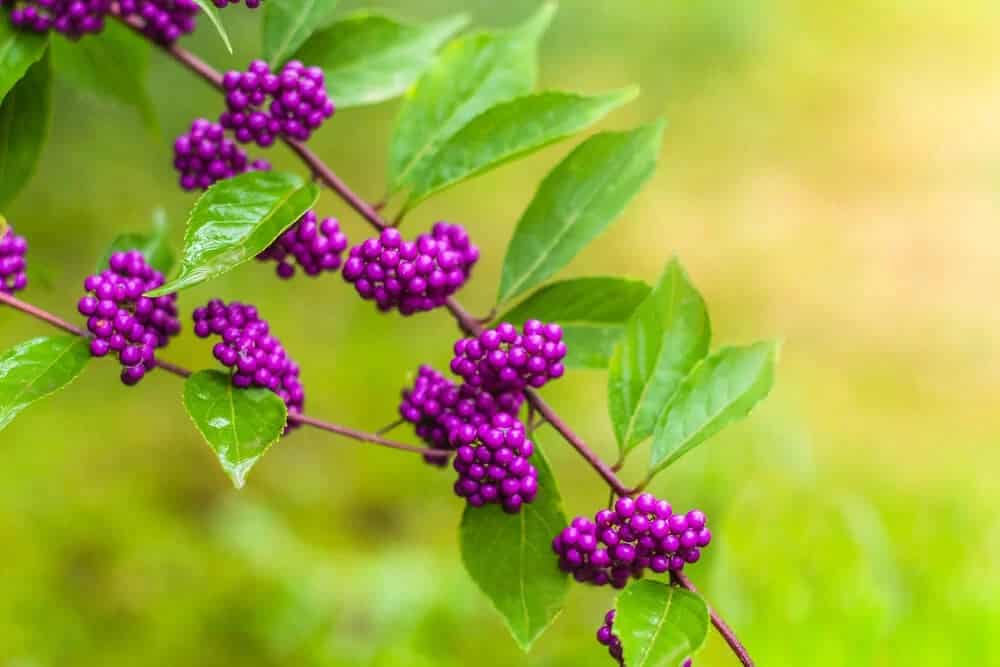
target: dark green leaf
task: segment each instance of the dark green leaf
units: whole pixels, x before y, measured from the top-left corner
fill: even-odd
[[[565,266],[585,247],[614,221],[653,173],[662,141],[664,121],[657,122],[625,133],[601,133],[590,138],[579,146],[547,176],[519,222],[506,254],[498,296],[500,302],[510,299],[541,283]]]
[[[475,118],[444,143],[424,169],[414,176],[413,189],[406,205],[407,209],[435,193],[570,136],[596,122],[612,110],[633,99],[638,91],[635,87],[594,97],[565,93],[548,92],[518,98],[495,106]]]
[[[195,373],[184,384],[184,400],[186,409],[196,427],[216,454],[224,470],[237,488],[243,488],[249,470],[281,436],[286,424],[287,410],[283,401],[273,392],[260,388],[238,389],[233,386],[229,375],[220,371],[209,370]]]
[[[555,480],[540,448],[536,447],[532,462],[538,470],[539,493],[534,502],[524,506],[518,515],[505,514],[499,505],[488,505],[480,508],[466,507],[460,531],[463,562],[470,575],[504,618],[514,638],[522,649],[527,650],[552,622],[561,610],[569,587],[568,577],[560,571],[550,546],[552,538],[567,524]]]
[[[233,53],[233,49],[229,35],[221,21],[217,7],[213,3],[208,0],[195,0],[201,9],[207,16],[221,38],[225,46],[229,53]]]
[[[157,296],[188,288],[221,275],[250,260],[265,249],[286,229],[298,220],[318,199],[320,189],[313,183],[304,181],[297,175],[278,172],[250,172],[217,183],[204,193],[195,204],[187,223],[181,268],[178,276],[149,295]]]
[[[18,81],[23,77],[31,65],[41,59],[48,44],[48,37],[29,31],[15,29],[5,15],[0,17],[0,99],[4,98],[14,85]]]
[[[163,209],[158,209],[154,214],[153,227],[152,231],[146,234],[128,232],[117,236],[102,257],[97,266],[97,270],[101,271],[107,268],[110,256],[116,252],[123,252],[134,250],[140,251],[152,267],[166,275],[172,268],[175,260],[173,251],[167,238],[168,224]]]
[[[333,18],[333,14],[338,0],[265,0],[264,5],[263,30],[263,57],[276,67],[284,64],[309,38],[312,34],[328,25]]]
[[[31,66],[25,76],[17,83],[0,104],[0,207],[5,206],[11,202],[32,177],[41,154],[47,134],[51,115],[51,88],[49,60],[46,56]]]
[[[679,667],[685,659],[694,655],[704,645],[709,629],[709,610],[704,600],[695,593],[651,580],[640,580],[632,583],[621,593],[617,601],[614,628],[622,643],[625,663],[630,667]]]
[[[710,325],[704,302],[677,261],[672,260],[651,294],[635,311],[626,325],[625,334],[616,346],[610,362],[608,392],[610,414],[622,456],[653,434],[657,420],[695,364],[707,354],[711,336]]]
[[[525,94],[533,89],[537,76],[537,44],[552,18],[555,8],[554,3],[546,3],[524,24],[514,29],[493,33],[481,32],[461,37],[448,44],[432,67],[426,71],[405,98],[390,144],[389,176],[390,188],[394,191],[414,181],[416,176],[426,168],[441,145],[479,114],[500,102]]]
[[[337,21],[328,28],[313,35],[293,57],[298,60],[322,68],[326,75],[327,92],[338,108],[375,104],[401,95],[433,62],[435,54],[442,44],[468,22],[466,15],[458,15],[423,25],[400,22],[387,16],[363,12]]]
[[[773,342],[761,342],[750,346],[724,348],[704,359],[683,381],[669,407],[660,416],[653,439],[651,469],[654,473],[664,468],[729,424],[748,415],[755,405],[766,397],[773,385],[777,348]]]
[[[609,277],[591,277],[567,280],[548,285],[537,291],[499,319],[518,325],[529,319],[556,322],[562,326],[568,353],[564,362],[567,367],[601,369],[606,368],[614,345],[621,336],[626,322],[640,303],[649,295],[650,287],[641,281]]]
[[[33,403],[63,388],[78,377],[91,358],[87,340],[76,336],[40,337],[21,343],[0,355],[0,432],[21,412]]]
[[[89,93],[123,104],[138,111],[148,129],[156,129],[157,123],[155,111],[146,89],[146,78],[149,64],[150,44],[131,33],[130,29],[110,20],[100,36],[73,42],[63,39],[52,40],[53,62],[54,68],[58,76]]]

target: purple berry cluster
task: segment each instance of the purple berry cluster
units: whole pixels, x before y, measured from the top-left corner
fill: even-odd
[[[249,171],[266,171],[270,169],[270,164],[263,160],[249,161],[245,152],[233,141],[224,137],[224,129],[220,124],[211,122],[205,119],[197,119],[193,123],[189,132],[177,138],[174,144],[174,166],[180,173],[180,185],[185,190],[206,189],[218,181]]]
[[[110,12],[111,0],[25,0],[20,2],[16,0],[0,0],[0,6],[11,7],[10,20],[15,27],[41,33],[54,30],[73,40],[78,39],[84,35],[102,32],[104,26],[105,16]]]
[[[603,624],[597,631],[597,640],[601,645],[606,646],[611,657],[622,667],[626,667],[624,662],[623,651],[621,641],[618,635],[614,633],[613,626],[616,615],[616,611],[613,609],[606,613]],[[680,667],[692,667],[692,659],[687,657]]]
[[[561,377],[566,372],[562,362],[567,352],[562,330],[557,324],[544,324],[537,320],[529,320],[523,324],[523,333],[519,333],[514,325],[502,322],[496,328],[483,331],[478,337],[459,340],[455,345],[451,369],[471,386],[480,387],[492,393],[505,392],[521,392],[528,386],[540,388],[550,380]]]
[[[468,234],[461,226],[438,221],[429,234],[422,234],[413,242],[405,241],[396,228],[385,228],[380,235],[351,248],[343,273],[344,279],[353,284],[358,293],[366,300],[374,300],[381,311],[388,311],[396,307],[402,315],[431,310],[444,304],[447,298],[463,287],[479,257],[479,249],[471,244]]]
[[[279,137],[305,142],[334,112],[334,105],[327,95],[324,84],[324,72],[318,67],[305,67],[300,61],[291,61],[278,73],[273,73],[266,61],[254,60],[246,72],[230,71],[225,74],[222,82],[226,95],[227,111],[222,114],[220,121],[225,128],[233,131],[236,138],[240,143],[256,142],[260,147],[269,147]]]
[[[674,514],[669,503],[645,492],[636,498],[623,497],[617,500],[613,509],[603,509],[596,513],[594,522],[579,516],[553,539],[553,549],[558,556],[560,568],[572,574],[577,581],[601,585],[610,584],[616,588],[624,588],[630,576],[641,577],[646,567],[657,573],[680,572],[686,564],[699,561],[701,549],[711,542],[711,533],[707,527],[705,513],[695,509],[685,514]]]
[[[260,261],[277,261],[276,274],[283,279],[291,278],[295,273],[295,261],[308,276],[316,276],[324,272],[336,271],[341,267],[343,251],[347,248],[348,240],[345,234],[341,231],[338,221],[333,218],[326,218],[320,221],[315,211],[308,211],[263,252],[256,257]]]
[[[258,9],[261,5],[261,0],[213,0],[214,5],[219,9],[223,9],[232,4],[238,4],[242,1],[245,1],[246,7],[250,9]]]
[[[453,466],[460,475],[454,488],[457,495],[464,497],[471,506],[478,507],[492,503],[500,503],[506,513],[518,513],[525,503],[532,503],[538,492],[537,469],[529,462],[534,450],[534,445],[527,437],[523,425],[511,414],[500,412],[490,417],[489,421],[476,427],[471,424],[465,424],[453,430],[451,437],[457,448]]]
[[[232,384],[239,388],[258,387],[268,389],[278,395],[285,402],[290,414],[301,414],[304,404],[304,390],[299,379],[300,368],[287,354],[278,340],[270,334],[268,323],[260,317],[256,307],[235,302],[226,305],[220,300],[212,300],[206,306],[195,309],[193,313],[195,335],[202,339],[217,334],[222,340],[213,347],[213,355],[219,362],[233,370]],[[286,431],[294,426],[289,424]]]
[[[12,228],[8,226],[0,238],[0,292],[11,295],[24,289],[28,282],[26,270],[27,266],[26,256],[28,249],[28,244],[25,238],[15,234]]]
[[[103,357],[114,351],[123,367],[121,378],[125,385],[134,386],[156,366],[155,350],[167,345],[171,337],[179,333],[181,328],[176,307],[176,294],[147,299],[143,294],[164,285],[164,275],[150,266],[139,251],[112,253],[109,262],[109,268],[98,274],[89,276],[84,282],[84,289],[89,293],[78,301],[78,311],[87,318],[87,328],[94,336],[90,344],[92,356]]]
[[[119,11],[125,17],[138,19],[141,23],[143,33],[158,43],[169,45],[177,41],[181,36],[192,33],[196,26],[196,17],[200,8],[195,0],[119,0]]]

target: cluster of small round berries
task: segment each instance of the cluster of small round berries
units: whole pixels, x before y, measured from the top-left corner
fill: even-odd
[[[538,471],[529,461],[534,451],[534,444],[527,439],[524,427],[515,416],[501,412],[493,415],[487,423],[476,426],[465,424],[453,430],[451,436],[457,448],[453,466],[459,475],[454,488],[457,495],[464,497],[471,506],[478,507],[491,503],[500,503],[506,513],[518,513],[524,504],[532,502],[538,493]]]
[[[240,143],[256,142],[260,147],[269,147],[279,137],[305,142],[334,112],[334,105],[325,92],[323,71],[316,67],[306,68],[300,61],[291,61],[276,75],[265,61],[256,60],[251,63],[247,72],[230,71],[225,74],[222,82],[226,95],[227,111],[222,114],[220,121],[225,128],[233,131],[236,138]]]
[[[219,9],[223,9],[232,4],[239,4],[242,0],[213,0],[214,5]],[[246,7],[250,9],[255,9],[261,7],[261,0],[245,0]]]
[[[264,251],[257,256],[258,261],[277,261],[276,274],[283,279],[291,278],[295,272],[294,260],[308,276],[316,276],[323,272],[336,271],[342,266],[342,254],[348,244],[348,239],[341,230],[338,221],[333,218],[326,218],[320,221],[315,211],[308,211],[292,226]]]
[[[142,294],[164,285],[164,275],[150,266],[139,251],[118,252],[111,255],[108,269],[85,279],[83,288],[89,293],[78,301],[78,311],[88,318],[87,327],[94,337],[89,345],[93,356],[101,358],[115,351],[123,368],[121,378],[124,385],[133,386],[156,366],[155,349],[166,346],[171,337],[179,333],[181,328],[176,307],[176,293],[149,299]]]
[[[119,11],[123,16],[141,19],[143,33],[152,39],[162,44],[173,44],[182,36],[194,32],[196,25],[196,17],[200,8],[195,0],[119,0]]]
[[[0,6],[13,7],[9,17],[15,27],[42,33],[54,30],[74,40],[88,34],[98,33],[103,30],[105,16],[110,12],[111,0],[27,0],[23,2],[16,0],[0,0]]]
[[[217,334],[222,340],[213,347],[213,355],[219,362],[233,370],[232,383],[236,388],[261,387],[276,393],[285,403],[290,413],[301,414],[304,404],[304,390],[299,379],[300,368],[288,355],[277,339],[270,334],[268,323],[260,317],[256,307],[235,302],[226,305],[220,300],[212,300],[206,306],[195,309],[193,313],[195,335],[202,339]],[[290,422],[286,431],[295,426]]]
[[[193,123],[189,132],[177,138],[174,144],[174,166],[180,173],[180,185],[185,190],[206,189],[216,182],[249,171],[266,171],[270,169],[270,164],[263,160],[250,161],[244,151],[233,141],[224,137],[224,129],[220,124],[211,122],[205,119],[197,119]]]
[[[603,624],[597,631],[597,640],[601,645],[606,646],[611,657],[622,667],[626,667],[624,660],[621,641],[618,635],[614,633],[613,626],[616,615],[616,611],[613,609],[606,613]],[[692,659],[687,657],[680,667],[692,667]]]
[[[0,292],[11,295],[24,289],[28,282],[26,270],[27,266],[26,256],[28,249],[28,244],[25,238],[15,234],[12,228],[8,226],[6,230],[0,238]]]
[[[478,337],[459,340],[455,345],[451,369],[471,386],[483,388],[492,393],[511,391],[521,392],[528,386],[540,388],[550,380],[561,377],[566,372],[562,362],[567,352],[562,330],[557,324],[544,324],[537,320],[529,320],[523,324],[522,334],[511,323],[501,323],[496,328],[483,331]]]
[[[353,284],[362,298],[375,301],[380,310],[387,311],[396,308],[404,315],[431,310],[440,306],[468,280],[472,269],[479,258],[479,249],[470,243],[468,234],[461,226],[439,222],[434,225],[431,233],[418,236],[415,242],[405,241],[396,228],[385,228],[380,235],[351,248],[343,273],[344,279]]]
[[[599,510],[593,522],[579,516],[553,539],[553,549],[558,556],[560,569],[573,574],[577,581],[601,585],[610,584],[616,588],[624,588],[630,576],[640,577],[647,567],[658,574],[669,571],[680,572],[686,564],[699,561],[701,549],[712,541],[704,513],[695,509],[685,514],[674,514],[670,503],[645,492],[634,499],[627,497],[619,498],[612,509]]]

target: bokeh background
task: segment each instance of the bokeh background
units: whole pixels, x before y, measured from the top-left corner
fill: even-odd
[[[671,255],[679,256],[708,300],[719,344],[773,337],[784,341],[777,389],[749,420],[725,432],[658,478],[652,488],[681,506],[708,510],[718,540],[691,574],[764,665],[1000,665],[1000,516],[996,480],[1000,440],[998,325],[1000,186],[1000,7],[989,1],[849,0],[833,3],[774,0],[565,0],[541,51],[543,85],[592,93],[638,81],[642,99],[607,120],[605,127],[626,128],[661,115],[670,121],[658,175],[615,227],[573,264],[567,275],[622,273],[653,280]],[[31,409],[0,435],[0,664],[4,667],[178,665],[328,666],[611,665],[593,637],[612,592],[573,587],[565,612],[525,658],[461,567],[455,537],[462,504],[450,494],[450,476],[403,455],[303,430],[271,450],[241,493],[234,491],[183,412],[177,380],[156,373],[137,390],[123,390],[111,365],[95,364],[73,388]],[[167,210],[177,246],[192,197],[177,190],[169,144],[197,116],[218,114],[220,101],[191,75],[154,53],[151,86],[162,133],[147,132],[136,113],[59,86],[52,136],[33,184],[6,213],[32,244],[32,262],[49,278],[26,297],[70,317],[82,278],[117,231],[145,229],[156,206]],[[455,329],[443,312],[408,320],[378,316],[336,277],[279,283],[268,266],[253,264],[182,296],[188,308],[211,297],[254,299],[303,365],[310,413],[373,429],[393,420],[398,390],[419,362],[445,365]],[[405,227],[415,231],[440,218],[466,223],[484,249],[484,260],[462,298],[479,313],[490,310],[506,241],[540,178],[574,145],[569,142],[450,191],[415,210]],[[383,194],[387,144],[397,103],[340,113],[315,139],[316,148],[357,190],[375,200]],[[611,457],[614,447],[605,407],[603,373],[578,373],[545,393],[597,449]],[[598,478],[560,441],[544,430],[539,439],[556,468],[569,513],[592,512],[607,496]],[[537,2],[379,2],[413,19],[466,10],[479,25],[510,25],[528,14]],[[243,66],[258,49],[258,14],[229,9],[238,55],[229,58],[207,26],[187,44],[219,66]],[[0,346],[49,332],[36,322],[0,311]],[[207,345],[186,336],[172,346],[170,357],[191,366],[211,364]],[[352,240],[369,231],[327,192],[318,210],[341,217]],[[731,666],[735,661],[714,634],[698,665]],[[281,168],[300,168],[277,148],[268,157]]]

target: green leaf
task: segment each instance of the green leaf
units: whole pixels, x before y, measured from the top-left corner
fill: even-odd
[[[14,85],[18,81],[23,77],[31,65],[41,59],[46,50],[48,43],[48,37],[29,31],[15,29],[6,17],[0,17],[0,99],[4,98]]]
[[[168,228],[165,212],[161,209],[157,209],[154,213],[153,228],[150,233],[144,234],[129,232],[118,235],[113,241],[100,260],[97,265],[97,270],[101,271],[107,268],[110,257],[113,253],[134,250],[139,250],[153,268],[165,274],[169,273],[175,262],[174,254],[167,238]]]
[[[668,409],[664,411],[657,422],[652,449],[651,471],[655,472],[664,468],[729,424],[747,416],[756,404],[766,397],[773,385],[777,346],[771,342],[761,342],[750,346],[724,348],[704,359],[682,383]]]
[[[597,134],[580,145],[546,177],[518,224],[504,260],[498,300],[504,302],[538,285],[564,267],[585,247],[615,220],[654,172],[665,123],[659,121],[629,132]]]
[[[534,502],[525,505],[517,515],[506,514],[499,505],[488,505],[480,508],[466,507],[460,530],[462,556],[466,570],[504,618],[512,635],[520,647],[526,651],[559,614],[569,587],[568,577],[558,569],[550,546],[553,536],[567,524],[555,480],[540,448],[536,447],[532,462],[538,470],[539,493]]]
[[[47,134],[51,115],[51,83],[49,60],[46,56],[31,66],[25,76],[17,83],[0,104],[0,207],[9,204],[30,180],[37,166]]]
[[[78,377],[91,358],[87,339],[75,336],[40,337],[21,343],[0,355],[0,431],[7,427],[18,414],[35,402],[67,386]]]
[[[384,15],[362,12],[335,22],[328,28],[313,35],[293,57],[298,60],[322,68],[326,75],[326,91],[339,109],[374,104],[399,96],[433,63],[436,52],[445,41],[466,25],[468,18],[462,14],[423,25],[404,23]]]
[[[55,70],[59,77],[89,93],[124,105],[138,111],[146,127],[154,131],[157,127],[156,113],[146,87],[146,79],[150,57],[150,44],[131,33],[130,29],[110,20],[100,36],[73,42],[63,39],[52,40],[53,61]]]
[[[686,658],[694,656],[704,644],[709,630],[709,610],[704,600],[695,593],[652,580],[641,580],[631,583],[620,595],[616,603],[614,630],[621,640],[625,663],[630,667],[679,667]]]
[[[282,65],[306,42],[313,33],[329,24],[337,4],[337,0],[265,0],[263,22],[263,55],[274,67]]]
[[[426,167],[416,175],[407,208],[435,193],[570,136],[603,118],[607,113],[633,99],[639,90],[633,87],[593,97],[566,93],[550,92],[522,97],[495,106],[475,118],[443,144]]]
[[[405,97],[390,144],[389,175],[390,188],[393,192],[414,181],[418,174],[430,165],[438,148],[476,116],[500,102],[528,93],[534,88],[537,77],[537,44],[555,12],[555,3],[546,3],[522,25],[510,30],[492,32],[481,32],[461,37],[448,44],[432,67],[423,74],[415,86]]]
[[[568,351],[564,364],[571,368],[603,369],[607,367],[613,347],[623,332],[625,323],[652,289],[644,282],[622,278],[604,277],[588,277],[557,282],[543,287],[498,319],[518,325],[529,319],[558,322],[562,326]]]
[[[243,488],[249,470],[281,436],[286,424],[287,410],[283,401],[273,392],[260,388],[239,389],[234,387],[228,374],[220,371],[208,370],[195,373],[186,380],[184,387],[184,401],[186,409],[196,427],[217,456],[224,470],[237,488]]]
[[[315,204],[319,195],[318,186],[293,174],[277,172],[250,172],[216,183],[198,199],[187,222],[181,268],[178,276],[148,296],[159,296],[188,288],[224,274],[252,259],[266,248],[286,229],[294,223]]]
[[[221,21],[218,8],[208,0],[194,0],[207,16],[221,38],[226,48],[230,54],[234,53],[230,38],[226,29]]]
[[[609,410],[622,457],[653,434],[657,420],[695,364],[707,355],[711,335],[709,320],[703,299],[690,282],[679,262],[672,260],[650,295],[635,311],[626,325],[625,334],[615,347],[610,363],[608,387]]]

